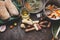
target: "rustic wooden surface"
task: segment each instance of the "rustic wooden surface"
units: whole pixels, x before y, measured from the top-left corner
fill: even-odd
[[[10,29],[9,26],[11,22],[8,23],[7,25],[7,28],[6,31],[2,33],[0,33],[0,40],[51,40],[52,39],[52,31],[51,31],[51,28],[46,28],[39,31],[32,31],[32,32],[28,32],[28,33],[24,32],[20,27],[19,25],[20,25],[21,22],[21,20],[19,20],[20,22],[18,22],[18,26],[13,28],[13,29]],[[32,15],[31,17],[32,17],[33,20],[35,20],[36,18],[35,16]],[[56,1],[56,0],[53,0],[53,1]],[[57,0],[60,3],[59,0]],[[51,0],[52,1],[52,0]]]
[[[0,33],[0,40],[51,40],[52,39],[52,35],[50,29],[43,29],[40,31],[36,31],[38,32],[34,31],[27,33],[23,32],[20,28],[21,27],[16,27],[13,29],[7,29],[4,33]]]
[[[49,28],[43,29],[39,31],[35,31],[27,32],[29,33],[23,32],[25,31],[21,29],[19,25],[20,25],[21,21],[21,20],[18,21],[17,19],[18,25],[19,26],[12,28],[14,29],[10,29],[9,26],[11,22],[10,21],[7,25],[7,28],[5,32],[1,33],[0,34],[0,40],[51,40],[52,38],[51,28]],[[31,15],[32,19],[35,20],[37,20],[35,15]],[[34,17],[32,17],[32,16],[33,16]],[[19,23],[19,21],[20,21],[20,22]]]

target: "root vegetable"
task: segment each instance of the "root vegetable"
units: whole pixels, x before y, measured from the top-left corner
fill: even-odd
[[[32,25],[33,23],[30,18],[29,20],[27,19],[23,19],[22,22],[27,24]]]
[[[7,8],[11,15],[11,16],[15,15],[19,15],[18,11],[16,7],[12,2],[11,0],[5,0],[5,4]]]
[[[25,28],[25,25],[23,24],[20,25],[21,28]]]
[[[10,18],[10,16],[5,6],[5,2],[4,1],[0,1],[0,17],[2,20],[6,20],[6,19]]]

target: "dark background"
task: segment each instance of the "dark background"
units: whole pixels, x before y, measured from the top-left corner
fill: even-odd
[[[21,20],[22,19],[16,19],[18,20],[14,20],[10,22],[9,22],[5,25],[7,25],[7,28],[5,32],[1,33],[0,34],[0,40],[51,40],[53,36],[52,35],[52,31],[51,30],[52,26],[50,28],[46,28],[44,29],[43,27],[43,29],[39,31],[35,31],[27,32],[29,33],[23,32],[25,31],[20,28]],[[17,26],[12,29],[9,28],[10,25],[14,23],[15,22],[19,23],[18,24]],[[49,18],[45,18],[49,20],[47,21],[51,21],[52,23],[52,25],[57,25],[59,24],[59,21],[52,21],[48,19]],[[35,14],[33,15],[32,13],[31,17],[33,20],[37,20],[35,15],[37,14]],[[54,1],[49,0],[52,2],[56,2],[57,1],[59,4],[60,2],[59,3],[60,0],[53,0]],[[42,10],[42,12],[43,12],[43,11]]]

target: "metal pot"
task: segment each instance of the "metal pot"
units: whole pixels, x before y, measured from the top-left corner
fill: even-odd
[[[31,13],[37,13],[43,10],[45,6],[45,4],[48,3],[46,2],[50,0],[25,0],[24,3],[24,7]]]

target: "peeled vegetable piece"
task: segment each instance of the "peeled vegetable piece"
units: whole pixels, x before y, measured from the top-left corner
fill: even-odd
[[[11,0],[5,0],[5,3],[7,8],[11,15],[11,16],[15,16],[19,15],[18,11],[16,7],[12,2]]]
[[[2,25],[1,27],[0,25],[0,32],[4,32],[6,29],[6,25]]]
[[[5,5],[4,1],[0,1],[0,19],[5,20],[9,18],[10,18],[10,16],[5,6]]]

